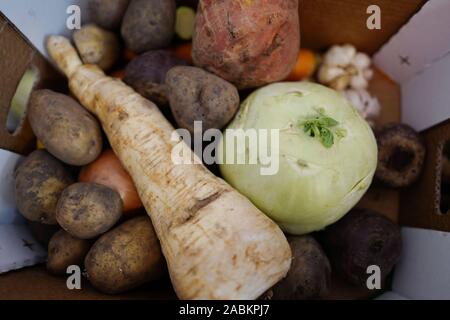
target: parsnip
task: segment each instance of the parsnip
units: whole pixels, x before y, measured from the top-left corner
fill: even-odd
[[[70,89],[85,107],[99,118],[114,150],[131,176],[158,235],[175,290],[180,299],[255,299],[287,274],[291,260],[291,251],[284,235],[275,223],[268,218],[247,199],[222,180],[214,176],[203,165],[175,165],[171,160],[171,150],[175,143],[170,138],[174,129],[154,104],[139,95],[121,81],[106,76],[97,66],[83,65],[68,40],[63,37],[51,36],[47,44],[49,54],[68,77]],[[191,152],[186,144],[184,152]]]

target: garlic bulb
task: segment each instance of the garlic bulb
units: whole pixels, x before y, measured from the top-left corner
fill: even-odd
[[[348,100],[353,107],[358,110],[362,117],[369,121],[369,123],[378,117],[380,112],[380,106],[379,102],[377,98],[370,95],[368,91],[364,89],[354,90],[356,89],[350,89],[343,91],[344,97]]]
[[[349,88],[360,90],[368,88],[369,81],[373,75],[373,70],[370,68],[371,64],[371,59],[367,54],[357,51],[355,47],[347,44],[342,46],[334,45],[325,53],[321,67],[319,68],[318,77],[319,82],[332,88],[339,91]]]

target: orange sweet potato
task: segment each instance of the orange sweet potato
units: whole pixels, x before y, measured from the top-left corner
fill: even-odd
[[[196,18],[196,27],[193,39],[193,60],[196,65],[206,69],[233,83],[240,89],[254,87],[281,80],[287,77],[294,66],[296,62],[300,44],[299,16],[298,11],[298,0],[225,0],[221,1],[207,0],[200,0]]]

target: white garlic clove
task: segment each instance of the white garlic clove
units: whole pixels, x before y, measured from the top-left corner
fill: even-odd
[[[346,46],[339,46],[335,45],[330,48],[327,52],[324,57],[324,64],[326,64],[332,66],[339,66],[344,67],[350,64],[356,51],[354,48]]]
[[[333,80],[334,79],[344,74],[345,72],[344,70],[338,67],[334,67],[326,65],[322,65],[319,70],[318,73],[318,78],[319,82],[323,84],[327,84]]]
[[[379,116],[380,111],[381,107],[377,98],[370,95],[368,91],[364,89],[357,90],[353,89],[348,89],[343,92],[344,97],[348,100],[351,105],[366,119],[373,119]]]
[[[350,86],[354,89],[366,89],[368,86],[368,81],[360,72],[359,74],[352,76],[350,82]]]
[[[352,66],[353,65],[360,70],[366,69],[370,67],[371,63],[371,58],[366,54],[361,52],[357,52],[359,53],[356,53],[351,62]]]
[[[373,75],[373,70],[370,68],[366,68],[368,69],[364,69],[362,73],[365,79],[368,80],[372,79]]]

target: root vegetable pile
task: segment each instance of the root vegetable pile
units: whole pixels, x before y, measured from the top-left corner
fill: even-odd
[[[38,241],[48,246],[47,270],[54,275],[65,275],[68,267],[75,264],[85,270],[84,275],[97,290],[107,294],[116,294],[132,290],[152,281],[170,281],[180,299],[326,299],[333,290],[333,280],[336,275],[353,286],[364,285],[367,275],[364,268],[369,264],[380,265],[385,289],[389,274],[400,256],[401,242],[398,226],[377,213],[367,210],[351,210],[369,188],[374,173],[379,180],[392,187],[406,187],[419,179],[425,153],[424,142],[413,129],[399,124],[378,128],[379,101],[368,90],[372,72],[370,58],[352,46],[333,46],[321,59],[321,53],[300,47],[299,0],[113,0],[91,0],[88,5],[93,22],[73,32],[73,44],[62,36],[49,36],[46,44],[50,58],[68,79],[69,91],[57,92],[45,89],[17,91],[22,110],[29,95],[27,117],[36,136],[38,149],[30,153],[15,171],[15,193],[18,209],[27,220]],[[261,129],[279,129],[279,141],[270,141],[266,147],[261,136],[253,144],[235,145],[237,153],[247,155],[254,151],[258,154],[256,164],[223,163],[203,166],[198,155],[210,145],[196,145],[196,137],[221,130],[225,139],[213,141],[217,158],[234,149],[221,149],[229,141],[227,131],[240,128],[243,134]],[[266,161],[262,150],[278,166],[272,174],[263,175]],[[195,163],[179,164],[171,158],[181,148],[184,159],[189,158]],[[449,180],[448,157],[442,162],[443,182]],[[196,155],[184,139],[190,133]],[[377,129],[377,142],[366,119]],[[314,79],[341,92],[314,84]],[[201,130],[193,124],[201,121]]]
[[[151,218],[162,247],[173,285],[179,297],[183,299],[255,299],[287,274],[290,265],[291,253],[285,237],[277,225],[251,204],[251,202],[201,165],[174,165],[171,159],[171,149],[174,143],[171,139],[173,128],[153,103],[145,99],[122,82],[106,76],[97,66],[83,65],[74,49],[66,38],[52,35],[48,40],[47,47],[53,60],[69,78],[69,86],[72,92],[86,108],[98,117],[113,149],[132,178],[142,201]]]

